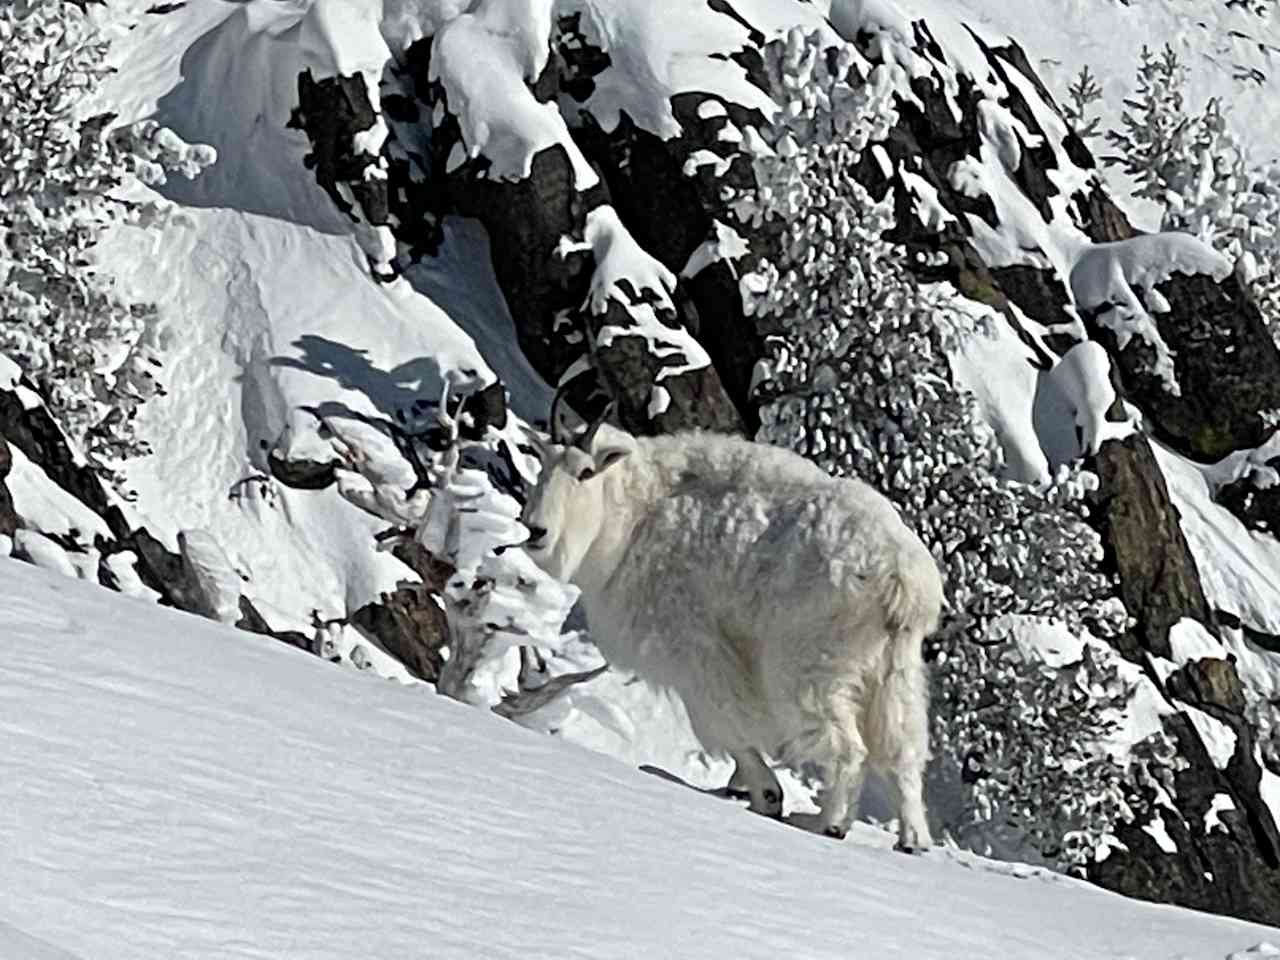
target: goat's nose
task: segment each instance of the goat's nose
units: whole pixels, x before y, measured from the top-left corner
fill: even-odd
[[[545,528],[534,525],[528,525],[528,529],[530,534],[529,539],[529,543],[536,543],[542,540],[548,531]]]

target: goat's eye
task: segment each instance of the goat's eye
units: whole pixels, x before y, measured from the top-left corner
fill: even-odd
[[[579,482],[584,482],[595,476],[595,471],[591,468],[585,468],[579,473],[577,478]]]

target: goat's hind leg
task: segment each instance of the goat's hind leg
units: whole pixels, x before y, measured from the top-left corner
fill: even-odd
[[[827,835],[839,839],[845,836],[856,814],[861,794],[868,751],[857,721],[856,697],[837,689],[830,694],[824,708],[813,712],[808,717],[811,724],[809,756],[821,767],[824,785],[818,797],[819,811],[818,828]]]
[[[857,812],[865,771],[866,750],[856,749],[848,752],[837,760],[826,764],[823,773],[824,785],[818,799],[820,811],[819,824],[823,833],[837,839],[844,839]]]
[[[888,741],[887,762],[876,764],[883,770],[896,796],[899,822],[899,837],[896,849],[910,853],[924,852],[932,845],[923,795],[924,773],[928,757],[928,722],[923,696],[908,701],[891,716],[892,725],[886,725],[880,732],[881,738]]]
[[[886,776],[896,796],[899,824],[897,849],[910,853],[923,852],[932,845],[923,795],[924,774],[929,754],[928,698],[923,666],[913,646],[910,656],[900,656],[902,663],[889,672],[877,693],[870,716],[873,762]]]
[[[783,812],[783,794],[781,785],[759,751],[752,747],[739,750],[731,750],[730,754],[736,766],[727,788],[729,793],[749,797],[751,811],[780,820]]]
[[[888,778],[896,794],[899,814],[899,837],[895,849],[908,853],[920,853],[926,851],[932,843],[926,817],[923,799],[923,763],[909,762],[905,764],[901,761],[888,771]]]

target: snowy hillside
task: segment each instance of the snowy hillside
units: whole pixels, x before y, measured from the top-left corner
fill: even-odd
[[[129,602],[0,561],[1,819],[22,871],[0,874],[0,947],[40,956],[181,955],[406,955],[429,943],[456,955],[583,955],[842,955],[870,938],[885,955],[1219,957],[1269,938],[1245,925],[1131,903],[1071,881],[936,850],[917,862],[886,852],[888,809],[873,783],[853,842],[839,847],[634,771],[650,764],[703,789],[724,787],[733,764],[700,751],[680,704],[601,660],[574,590],[533,569],[518,513],[540,467],[527,442],[562,387],[570,421],[609,409],[633,433],[721,430],[792,448],[837,476],[858,475],[888,495],[934,553],[948,585],[944,626],[925,646],[933,671],[934,759],[928,798],[935,833],[974,851],[1066,869],[1125,894],[1280,924],[1280,173],[1265,168],[1280,155],[1280,17],[1271,4],[1199,0],[667,0],[228,0],[0,7],[0,107],[24,119],[0,128],[0,553],[134,596]],[[40,60],[67,22],[72,79]],[[788,813],[810,810],[814,784],[783,774]],[[1087,65],[1098,86],[1073,115],[1070,85]],[[258,639],[145,606],[158,602],[258,634]],[[92,26],[106,47],[76,45]]]
[[[6,599],[0,610],[5,655],[0,674],[0,851],[0,953],[8,960],[207,957],[371,958],[736,957],[740,958],[890,956],[940,960],[1110,958],[1213,960],[1271,955],[1260,944],[1278,939],[1273,929],[1125,899],[1075,881],[936,851],[923,860],[894,853],[874,830],[839,844],[751,816],[746,811],[410,687],[338,670],[273,643],[2,560]]]

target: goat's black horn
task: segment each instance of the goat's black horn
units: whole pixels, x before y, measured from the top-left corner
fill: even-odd
[[[567,392],[568,384],[566,383],[558,388],[555,393],[551,405],[548,424],[548,433],[552,444],[563,444],[564,442],[561,436],[559,421],[559,410],[563,399]]]
[[[612,416],[616,405],[611,400],[586,430],[575,440],[575,444],[586,453],[590,451],[599,428]]]

